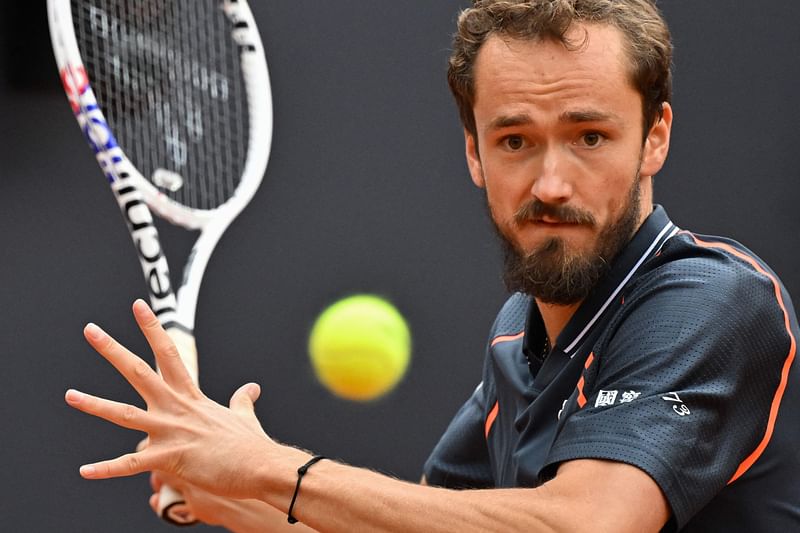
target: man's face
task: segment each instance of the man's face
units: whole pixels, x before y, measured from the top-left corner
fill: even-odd
[[[572,51],[553,41],[530,41],[490,37],[481,48],[475,66],[475,100],[474,109],[477,137],[466,134],[467,159],[474,183],[485,188],[492,219],[512,252],[506,279],[512,289],[527,291],[546,303],[571,304],[582,300],[620,249],[652,210],[652,187],[650,178],[661,168],[668,149],[671,110],[665,105],[664,118],[650,130],[643,145],[642,97],[631,83],[621,33],[608,25],[573,26],[569,35],[579,42],[585,29],[588,39],[586,45]]]

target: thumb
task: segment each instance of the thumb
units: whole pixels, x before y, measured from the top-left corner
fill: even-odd
[[[159,514],[159,494],[156,492],[151,495],[149,499],[149,504],[152,510],[157,514]]]
[[[231,409],[235,411],[242,411],[250,413],[254,412],[254,403],[260,397],[261,389],[259,385],[255,383],[249,383],[240,387],[232,396],[229,404]]]

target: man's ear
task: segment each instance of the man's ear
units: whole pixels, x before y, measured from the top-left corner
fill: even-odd
[[[642,165],[640,173],[642,177],[648,177],[656,175],[662,168],[667,157],[669,147],[673,115],[671,107],[669,103],[664,102],[662,105],[662,118],[652,126],[644,144],[642,156]]]
[[[470,174],[473,182],[478,188],[485,188],[485,181],[476,138],[468,130],[464,129],[466,158]]]

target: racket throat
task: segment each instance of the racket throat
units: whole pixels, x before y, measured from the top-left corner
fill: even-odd
[[[197,349],[194,334],[181,327],[176,325],[166,326],[166,331],[175,345],[182,360],[194,383],[197,384],[199,375],[198,367]]]

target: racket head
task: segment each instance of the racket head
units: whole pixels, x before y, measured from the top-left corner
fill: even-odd
[[[190,229],[201,229],[215,220],[226,226],[249,202],[263,178],[270,149],[273,122],[269,77],[263,47],[252,14],[246,1],[196,0],[189,2],[143,0],[48,0],[51,33],[61,78],[76,117],[111,183],[117,180],[123,166],[128,180],[141,192],[145,202],[160,217]]]
[[[194,329],[195,310],[202,277],[211,254],[222,233],[254,195],[263,177],[270,151],[273,119],[270,84],[263,46],[250,8],[245,0],[195,0],[187,3],[170,0],[47,0],[52,43],[64,87],[76,118],[127,217],[129,213],[118,191],[133,189],[154,213],[174,224],[202,231],[186,263],[177,296],[166,295],[165,285],[169,285],[166,261],[159,268],[159,279],[149,278],[151,304],[158,309],[168,309],[159,316],[167,326],[176,323],[190,331]],[[161,250],[156,237],[148,236],[152,249]],[[139,251],[146,278],[150,266]]]
[[[59,72],[72,109],[109,182],[131,230],[148,285],[152,305],[177,345],[189,338],[192,347],[178,347],[196,381],[197,377],[196,352],[192,334],[197,296],[202,275],[213,248],[227,226],[251,199],[262,180],[269,156],[273,121],[269,78],[263,48],[251,11],[244,0],[196,0],[180,2],[165,0],[47,0],[51,36]],[[169,271],[149,209],[170,222],[202,231],[189,257],[177,299],[169,283]],[[165,489],[160,499],[160,516],[179,526],[196,522],[179,493]]]

